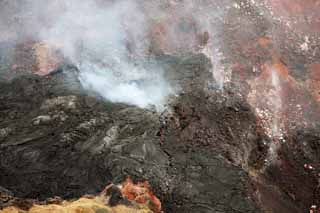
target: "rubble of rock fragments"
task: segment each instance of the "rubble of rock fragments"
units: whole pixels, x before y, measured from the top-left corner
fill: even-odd
[[[165,0],[139,1],[87,0],[82,2],[55,0],[47,4],[37,0],[32,2],[11,0],[0,3],[0,212],[153,212],[157,213],[214,212],[275,212],[291,213],[309,212],[316,213],[320,211],[320,86],[320,41],[319,0]]]

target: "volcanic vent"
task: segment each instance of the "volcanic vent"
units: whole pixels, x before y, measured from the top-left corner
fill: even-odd
[[[43,1],[12,0],[0,2],[0,206],[0,212],[182,212],[314,212],[320,211],[320,158],[319,91],[320,53],[318,1],[260,0],[156,0],[150,1],[130,0],[65,0]]]

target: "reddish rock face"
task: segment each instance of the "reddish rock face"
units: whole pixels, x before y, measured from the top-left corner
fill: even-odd
[[[309,32],[320,32],[320,12],[319,14],[320,6],[320,1],[318,0],[267,0],[267,1],[270,5],[275,15],[279,17],[283,17],[287,19],[293,18],[297,18],[300,19],[300,23],[293,24],[300,30],[306,30]]]
[[[123,196],[127,198],[128,200],[138,202],[136,203],[145,204],[149,204],[151,209],[156,213],[160,213],[161,211],[161,202],[152,192],[150,184],[147,181],[135,184],[133,182],[130,178],[127,178],[127,179],[123,184],[121,191]]]
[[[175,53],[194,52],[198,49],[198,47],[202,45],[204,46],[208,40],[208,36],[207,32],[202,33],[199,29],[196,22],[192,18],[186,17],[179,17],[171,16],[154,25],[151,31],[152,47],[152,51],[157,52]]]
[[[59,57],[59,55],[55,49],[55,48],[50,46],[45,43],[36,43],[33,47],[34,52],[36,59],[36,68],[35,73],[39,75],[45,75],[49,74],[53,70],[57,69],[62,60],[62,57]]]
[[[275,10],[276,12],[284,14],[286,13],[291,14],[300,14],[304,12],[309,9],[309,10],[313,8],[313,5],[320,1],[317,0],[269,0],[269,1]]]
[[[320,64],[318,63],[314,64],[313,64],[309,66],[310,72],[309,70],[310,76],[311,79],[316,81],[320,81]]]
[[[309,66],[309,77],[307,81],[306,80],[306,84],[309,90],[310,91],[314,98],[317,102],[320,102],[320,64],[313,64]]]
[[[62,63],[63,59],[62,55],[59,54],[57,50],[53,47],[49,45],[44,42],[37,42],[32,41],[21,44],[19,44],[14,47],[12,61],[11,68],[14,73],[21,74],[28,72],[33,73],[40,75],[46,75],[58,68],[58,66]]]
[[[320,64],[313,64],[309,66],[306,75],[308,76],[306,81],[301,81],[301,79],[297,79],[293,76],[293,72],[288,65],[283,62],[281,53],[274,47],[271,39],[262,37],[257,40],[258,45],[254,45],[253,52],[258,52],[263,50],[266,55],[265,59],[256,64],[258,71],[258,75],[255,76],[251,73],[246,73],[246,79],[250,86],[250,92],[248,96],[248,100],[251,105],[260,112],[257,113],[266,128],[271,128],[275,121],[279,122],[277,128],[281,128],[285,135],[291,123],[299,123],[306,127],[308,120],[305,116],[306,111],[317,112],[320,106],[315,103],[320,101],[319,91],[320,73]],[[318,117],[316,112],[314,116]]]
[[[293,200],[302,203],[306,209],[311,203],[311,192],[315,181],[309,179],[310,184],[303,187],[299,190],[295,190],[303,180],[307,177],[301,169],[306,160],[297,154],[293,155],[296,159],[291,160],[293,152],[304,152],[304,145],[297,145],[300,141],[290,141],[285,138],[297,129],[307,129],[312,127],[312,122],[320,120],[320,67],[318,43],[307,36],[320,33],[320,0],[263,0],[270,6],[275,18],[281,18],[282,22],[272,23],[272,27],[268,26],[260,27],[265,22],[254,21],[255,17],[246,13],[233,15],[230,11],[229,17],[234,23],[225,24],[222,39],[223,53],[231,67],[233,77],[232,81],[243,83],[246,87],[247,100],[256,111],[258,123],[262,128],[273,140],[271,148],[276,158],[270,160],[274,164],[271,171],[275,178],[281,180],[276,184]],[[151,23],[149,34],[151,42],[150,52],[157,53],[178,54],[188,52],[197,52],[200,48],[216,38],[205,31],[193,17],[173,12]],[[43,43],[33,43],[16,47],[12,69],[32,71],[40,75],[45,75],[56,68],[59,64],[59,59],[53,48]],[[133,200],[139,203],[151,202],[156,212],[161,211],[161,202],[152,194],[148,182],[135,184],[129,179],[124,184],[122,192],[129,200]],[[190,118],[190,124],[181,134],[181,139],[184,141],[193,139],[199,129],[198,123]],[[136,54],[134,43],[129,38],[127,48],[130,53]],[[207,137],[210,139],[196,141],[205,145],[213,143],[214,139]],[[209,136],[213,134],[204,126],[201,133]],[[179,123],[177,119],[175,123],[175,128],[181,128],[183,122]],[[184,121],[188,114],[184,112],[180,117]],[[164,142],[163,129],[161,129],[161,141]],[[281,145],[281,141],[288,146],[287,150]],[[238,16],[244,19],[240,21],[235,21]],[[205,118],[202,123],[209,123]],[[302,175],[296,178],[291,178],[296,175]],[[268,17],[263,17],[268,23]],[[276,29],[274,33],[270,31]],[[6,38],[6,34],[1,36]]]

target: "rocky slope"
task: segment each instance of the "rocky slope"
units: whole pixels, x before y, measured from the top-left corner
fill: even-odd
[[[151,33],[155,41],[150,51],[155,63],[160,64],[165,73],[166,80],[180,89],[179,96],[171,97],[166,110],[160,113],[151,108],[145,109],[106,101],[93,92],[84,91],[78,80],[78,71],[76,67],[58,64],[63,62],[58,53],[53,57],[49,49],[36,42],[25,43],[12,49],[12,45],[6,42],[0,43],[0,192],[22,201],[33,199],[26,210],[34,204],[50,204],[44,202],[55,195],[67,200],[79,198],[86,194],[97,195],[106,185],[122,183],[129,176],[136,182],[148,181],[155,194],[162,203],[162,211],[168,212],[305,212],[313,205],[320,206],[319,173],[320,152],[319,135],[319,40],[317,14],[313,12],[320,6],[317,1],[263,0],[259,1],[239,0],[208,1],[211,8],[217,8],[225,13],[212,21],[214,33],[198,27],[202,24],[175,13],[157,23]],[[178,48],[185,47],[184,40],[173,42],[168,35],[184,38],[190,43],[183,52]],[[17,205],[4,200],[0,204],[0,208]],[[169,10],[180,11],[178,0],[173,5]],[[174,35],[170,34],[170,25],[178,26]],[[66,201],[68,206],[73,205],[72,201]],[[37,73],[45,76],[31,75]]]
[[[278,191],[278,187],[286,187],[277,176],[277,168],[283,171],[282,166],[266,167],[266,160],[271,142],[260,126],[254,112],[240,91],[231,85],[223,92],[208,87],[207,76],[211,65],[204,55],[191,55],[180,58],[160,55],[157,60],[165,66],[170,73],[177,72],[176,78],[167,77],[169,81],[179,81],[183,88],[184,93],[172,99],[166,111],[160,114],[152,110],[142,109],[132,106],[107,102],[92,94],[83,91],[78,81],[76,67],[65,66],[56,72],[44,77],[29,75],[19,77],[10,82],[1,82],[0,93],[1,105],[0,184],[16,197],[43,200],[56,196],[68,199],[80,197],[85,194],[97,194],[109,183],[121,184],[128,176],[137,181],[149,180],[156,196],[161,200],[164,212],[254,212],[267,210],[275,212],[300,212],[312,203],[313,182],[306,184],[303,191],[287,188],[283,191]],[[313,178],[300,169],[298,162],[304,162],[303,157],[289,151],[282,152],[297,169],[288,171],[305,178]],[[286,184],[300,184],[301,179],[285,179]],[[288,195],[293,190],[296,198],[301,194],[301,204]],[[310,142],[315,141],[311,135]]]
[[[256,149],[263,136],[258,134],[254,115],[241,96],[233,93],[226,96],[214,91],[206,93],[196,88],[205,83],[205,78],[196,78],[190,83],[190,75],[202,76],[198,72],[206,73],[211,64],[204,66],[206,59],[203,55],[196,55],[182,59],[166,57],[161,58],[162,62],[186,75],[181,75],[180,81],[185,82],[186,93],[177,100],[173,100],[171,109],[161,115],[153,111],[140,109],[136,107],[106,102],[83,92],[74,75],[75,70],[67,67],[61,72],[44,77],[29,75],[20,77],[8,83],[1,83],[1,144],[0,148],[1,162],[0,167],[1,173],[0,184],[18,197],[44,199],[55,196],[66,198],[74,198],[86,194],[95,194],[110,183],[121,183],[128,175],[135,180],[148,180],[163,204],[165,212],[211,212],[215,211],[228,212],[234,211],[243,212],[256,212],[256,207],[250,198],[250,183],[248,175],[241,167],[248,168],[252,150]]]

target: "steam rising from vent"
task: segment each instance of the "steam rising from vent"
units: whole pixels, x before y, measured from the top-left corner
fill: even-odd
[[[280,120],[282,109],[281,89],[281,85],[278,73],[278,71],[273,69],[271,71],[271,84],[273,88],[271,91],[272,94],[269,95],[270,99],[271,112],[274,116],[272,119],[270,131],[273,141],[270,145],[269,149],[268,158],[272,163],[276,160],[278,151],[280,147],[280,143],[283,139],[283,132],[281,126],[281,118]]]
[[[148,31],[148,23],[143,13],[134,1],[121,1],[101,7],[94,1],[84,1],[68,0],[64,5],[64,10],[49,29],[43,29],[41,32],[42,39],[53,45],[58,45],[68,59],[79,67],[80,71],[80,79],[85,88],[95,91],[103,97],[111,101],[131,104],[143,107],[154,105],[158,108],[164,105],[166,98],[172,91],[162,75],[161,68],[156,68],[149,71],[142,66],[136,66],[138,59],[146,53],[149,46]]]
[[[166,96],[172,92],[170,85],[168,85],[162,76],[161,70],[155,70],[154,75],[147,70],[140,68],[133,67],[133,65],[128,64],[127,70],[131,70],[128,76],[125,72],[123,76],[117,76],[111,72],[107,72],[95,65],[85,62],[81,67],[82,71],[80,74],[80,80],[86,89],[92,90],[98,92],[102,96],[110,101],[126,103],[136,105],[142,107],[147,107],[150,105],[155,105],[159,111],[162,109],[166,100]]]
[[[230,0],[213,1],[209,0],[199,0],[182,1],[172,0],[164,1],[156,0],[152,1],[132,0],[86,0],[82,1],[74,0],[53,0],[49,2],[39,0],[27,1],[12,0],[0,3],[6,13],[0,14],[0,29],[5,28],[2,40],[16,36],[15,40],[33,40],[40,41],[56,49],[60,50],[64,57],[80,69],[79,77],[84,87],[97,93],[108,100],[136,105],[142,107],[153,105],[160,109],[165,103],[168,96],[176,91],[171,88],[179,88],[179,85],[170,85],[166,80],[161,66],[149,67],[149,62],[154,55],[160,54],[181,55],[191,53],[204,53],[212,62],[213,66],[212,75],[216,82],[216,88],[222,88],[226,80],[225,67],[220,61],[224,58],[220,51],[221,37],[220,29],[223,22],[227,4]]]

